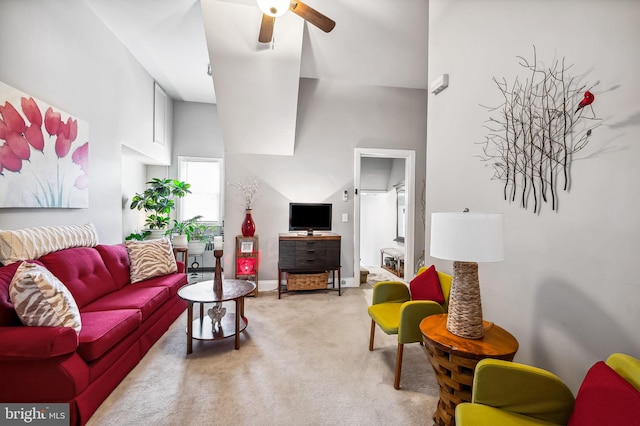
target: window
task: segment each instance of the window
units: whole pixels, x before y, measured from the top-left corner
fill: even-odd
[[[198,215],[202,216],[200,221],[222,227],[223,217],[223,160],[218,158],[184,157],[178,156],[179,179],[189,184],[191,193],[180,199],[179,220],[185,220]]]

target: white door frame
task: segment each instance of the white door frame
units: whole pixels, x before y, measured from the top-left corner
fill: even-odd
[[[400,158],[405,160],[406,216],[405,241],[404,239],[405,248],[404,281],[408,282],[414,277],[414,266],[415,198],[415,151],[411,150],[384,149],[368,148],[355,148],[355,175],[354,180],[355,184],[354,197],[354,277],[357,284],[359,281],[360,259],[360,201],[361,193],[360,186],[361,158],[366,157],[393,158]]]

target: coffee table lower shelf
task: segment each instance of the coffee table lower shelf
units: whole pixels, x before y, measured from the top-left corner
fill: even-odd
[[[192,321],[192,338],[199,340],[215,340],[222,339],[234,336],[237,334],[235,328],[235,318],[236,314],[233,312],[227,312],[221,321],[221,326],[214,330],[212,322],[209,318],[198,318]],[[247,326],[247,320],[241,316],[239,319],[240,330],[237,332],[241,332],[245,330]]]

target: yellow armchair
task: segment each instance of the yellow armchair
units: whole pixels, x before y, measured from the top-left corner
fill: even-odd
[[[368,313],[371,318],[371,324],[369,350],[373,351],[376,324],[387,334],[398,334],[398,344],[395,369],[394,388],[399,390],[401,373],[404,344],[418,342],[422,343],[422,335],[418,324],[426,317],[435,314],[447,313],[451,281],[451,276],[437,271],[441,289],[445,299],[443,304],[427,300],[411,300],[409,287],[405,283],[397,281],[385,281],[377,283],[373,290],[372,304],[368,309]],[[427,268],[423,267],[418,271],[418,275],[422,274]]]
[[[630,425],[637,421],[640,415],[640,359],[624,354],[614,353],[606,361],[606,365],[630,385],[621,386],[602,376],[602,362],[595,364],[587,375],[576,398],[564,383],[555,375],[545,370],[527,365],[492,359],[483,359],[477,365],[474,377],[471,402],[458,404],[455,411],[456,426],[474,426],[573,425]]]

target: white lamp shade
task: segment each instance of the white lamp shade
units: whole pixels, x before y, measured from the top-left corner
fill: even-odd
[[[278,17],[285,14],[289,8],[290,0],[257,0],[257,3],[262,12],[267,15],[274,17]]]
[[[453,213],[432,213],[431,224],[431,232],[430,253],[431,257],[462,262],[494,262],[504,260],[503,225],[503,215],[498,213],[451,212]]]

